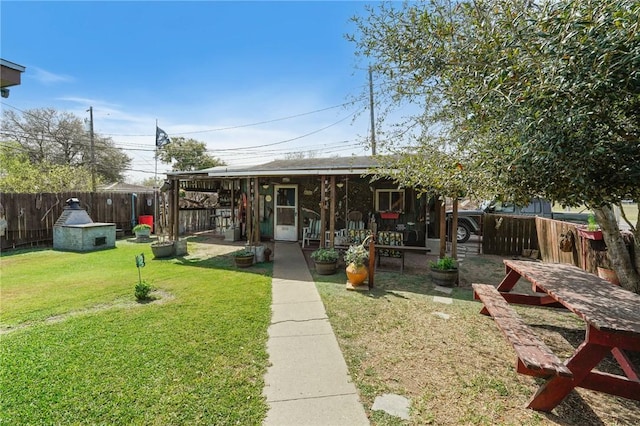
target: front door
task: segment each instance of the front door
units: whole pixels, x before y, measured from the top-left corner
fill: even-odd
[[[297,201],[298,197],[297,192],[297,185],[275,185],[275,192],[274,239],[282,241],[298,241]]]

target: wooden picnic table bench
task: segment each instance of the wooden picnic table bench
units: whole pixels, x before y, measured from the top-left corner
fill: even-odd
[[[519,367],[518,371],[528,375],[539,371],[548,374],[557,371],[538,390],[527,407],[543,411],[551,411],[576,387],[591,389],[634,400],[640,401],[640,374],[628,357],[627,352],[640,352],[640,295],[626,290],[572,265],[554,264],[527,261],[505,260],[506,276],[494,291],[480,285],[474,285],[475,296],[485,303],[481,313],[490,313],[514,346],[520,361],[525,357],[531,365]],[[514,319],[507,303],[513,303],[549,307],[564,307],[584,320],[586,329],[585,340],[563,364],[571,372],[570,376],[558,366],[546,362],[555,360],[546,353],[548,348],[528,331],[520,327],[521,320]],[[608,374],[599,371],[595,368],[607,354],[612,354],[619,365],[624,375]],[[520,278],[524,278],[531,282],[534,294],[520,294],[511,292]],[[529,343],[538,348],[531,350]],[[496,291],[503,300],[496,298]],[[528,356],[528,349],[535,355]]]
[[[516,313],[493,285],[479,284],[472,284],[474,291],[474,297],[481,300],[490,315],[494,318],[495,322],[512,345],[517,355],[518,359],[516,370],[520,373],[540,377],[548,377],[554,375],[572,377],[572,373],[564,364],[523,321],[520,316]]]

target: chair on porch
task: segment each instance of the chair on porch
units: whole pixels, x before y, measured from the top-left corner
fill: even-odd
[[[379,231],[377,235],[377,244],[391,246],[404,246],[403,238],[404,236],[402,232],[394,231]],[[380,257],[387,257],[400,258],[402,263],[402,270],[404,266],[404,251],[400,250],[386,249],[378,249],[377,252],[377,265],[380,266]]]
[[[352,211],[347,214],[347,230],[361,230],[365,228],[364,220],[363,222],[362,218],[363,216],[361,212],[357,211]]]
[[[309,226],[303,228],[303,232],[302,245],[303,249],[307,244],[308,246],[310,241],[319,241],[320,239],[321,222],[320,219],[311,218],[309,221]]]

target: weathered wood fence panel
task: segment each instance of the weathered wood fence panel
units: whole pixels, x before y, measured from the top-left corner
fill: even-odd
[[[591,240],[580,237],[577,231],[578,225],[571,223],[544,218],[537,218],[536,222],[538,230],[538,236],[540,243],[540,248],[543,261],[551,263],[562,263],[574,265],[593,273],[597,273],[597,266],[603,266],[608,267],[609,263],[606,244],[603,240]],[[572,252],[564,252],[560,250],[560,241],[563,234],[566,235],[569,231],[573,236]],[[625,241],[629,250],[632,250],[633,244],[631,237],[631,241]]]
[[[201,231],[205,230],[212,229],[212,218],[214,215],[214,209],[189,209],[187,210],[180,210],[179,215],[179,225],[180,233]]]
[[[538,237],[536,231],[536,226],[535,217],[512,216],[489,214],[483,215],[483,253],[506,256],[517,255],[521,255],[524,249],[538,249]]]
[[[577,228],[575,224],[546,218],[538,217],[536,223],[538,238],[540,245],[540,250],[541,258],[544,262],[570,264],[575,266],[582,267],[583,247],[577,232]],[[560,249],[560,241],[563,235],[567,235],[571,233],[573,241],[571,252],[565,252]]]
[[[31,245],[46,244],[51,244],[53,236],[53,226],[62,213],[66,200],[70,198],[78,198],[94,222],[115,223],[117,228],[129,233],[134,223],[142,215],[154,215],[154,192],[141,193],[103,192],[98,193],[76,192],[28,194],[0,193],[0,221],[6,221],[6,226],[2,226],[0,232],[0,249],[5,249]]]

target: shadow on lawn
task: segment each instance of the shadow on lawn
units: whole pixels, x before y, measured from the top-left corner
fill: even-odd
[[[232,271],[250,273],[261,275],[272,275],[273,266],[273,262],[265,262],[257,263],[247,268],[238,268],[235,264],[234,257],[230,254],[221,254],[208,257],[174,257],[178,264],[184,266]]]
[[[574,350],[584,341],[585,333],[584,328],[571,328],[551,325],[549,324],[530,324],[531,326],[545,331],[559,334]],[[598,370],[609,374],[624,375],[622,370],[618,363],[612,355],[608,354],[598,365]],[[640,353],[627,351],[626,354],[631,363],[635,366],[636,371],[640,371]],[[636,404],[640,406],[640,402]],[[551,348],[555,350],[558,348]]]

